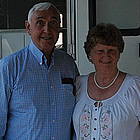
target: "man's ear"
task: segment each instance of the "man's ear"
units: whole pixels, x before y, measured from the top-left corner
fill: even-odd
[[[29,24],[28,20],[25,21],[25,26],[27,31],[29,35],[31,35],[30,28],[30,22]]]

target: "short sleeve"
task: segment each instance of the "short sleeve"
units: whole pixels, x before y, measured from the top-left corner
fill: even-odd
[[[77,103],[83,94],[84,97],[84,93],[88,92],[87,91],[87,84],[89,75],[80,75],[82,76],[77,76],[76,79],[76,103]]]
[[[140,77],[139,76],[135,76],[133,79],[131,84],[127,91],[127,97],[129,102],[131,106],[134,111],[134,112],[138,118],[139,122],[140,120]]]

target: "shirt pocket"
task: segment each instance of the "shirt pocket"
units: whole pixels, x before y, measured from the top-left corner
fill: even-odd
[[[75,103],[75,96],[73,94],[73,85],[69,84],[62,84],[62,94],[63,94],[61,102],[62,100],[63,102],[63,110],[69,110],[69,112],[70,114],[73,110]]]
[[[74,96],[74,86],[71,84],[62,84],[62,90],[64,94],[69,96],[70,95]]]

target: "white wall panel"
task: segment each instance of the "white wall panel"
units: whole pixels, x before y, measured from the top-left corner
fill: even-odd
[[[118,66],[121,70],[129,73],[135,75],[139,75],[140,77],[140,61],[139,50],[140,36],[126,36],[124,37],[125,45],[124,51],[120,58],[118,65]]]
[[[76,34],[77,41],[76,46],[77,46],[76,51],[77,55],[76,53],[76,60],[79,70],[81,74],[87,74],[92,71],[94,71],[94,68],[92,64],[90,64],[90,63],[87,59],[86,55],[84,51],[84,48],[83,48],[85,40],[86,40],[86,36],[88,32],[89,26],[89,17],[88,4],[88,0],[77,0],[77,4],[76,8],[77,6],[76,17],[76,23],[77,27]]]

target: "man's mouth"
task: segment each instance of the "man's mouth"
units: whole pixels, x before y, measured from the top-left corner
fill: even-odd
[[[40,38],[47,40],[49,40],[53,37],[42,37]]]

